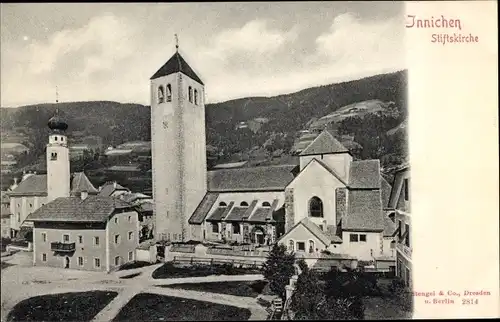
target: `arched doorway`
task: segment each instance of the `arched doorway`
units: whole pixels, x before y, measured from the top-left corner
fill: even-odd
[[[258,225],[253,227],[250,233],[251,241],[253,243],[259,244],[262,245],[265,243],[265,238],[266,234],[265,230],[262,226],[258,226]]]
[[[64,268],[67,269],[70,267],[70,258],[67,256],[65,256],[64,261]]]

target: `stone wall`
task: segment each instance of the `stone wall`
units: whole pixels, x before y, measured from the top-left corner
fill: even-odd
[[[294,210],[294,201],[293,188],[287,188],[285,192],[285,208],[286,212],[285,219],[285,233],[289,231],[295,224],[294,215],[295,217]]]

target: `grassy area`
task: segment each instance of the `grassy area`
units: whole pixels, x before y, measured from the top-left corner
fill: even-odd
[[[153,294],[146,293],[142,293],[135,296],[119,313],[113,321],[119,322],[126,321],[144,321],[145,317],[149,321],[216,321],[220,320],[225,321],[241,321],[249,319],[251,312],[247,309],[201,301]]]
[[[234,275],[257,274],[261,274],[260,270],[256,268],[244,268],[234,267],[230,264],[214,265],[192,264],[194,265],[176,265],[170,262],[167,262],[152,273],[152,277],[155,279],[172,278],[195,277],[200,277],[214,275]]]
[[[119,278],[121,279],[130,279],[138,276],[141,275],[141,272],[137,272],[139,273],[133,273],[135,274],[126,275]]]
[[[153,265],[156,263],[152,263],[145,261],[134,261],[132,262],[126,263],[122,265],[119,269],[119,271],[123,270],[127,270],[139,268]]]
[[[232,281],[230,282],[217,282],[195,283],[187,283],[159,286],[161,287],[190,290],[223,294],[238,296],[248,297],[252,297],[256,298],[258,295],[263,293],[267,288],[267,282],[263,281]]]
[[[89,321],[108,304],[111,300],[115,298],[118,293],[114,292],[100,291],[88,291],[90,292],[72,293],[66,293],[33,297],[22,301],[15,305],[11,312],[8,313],[7,321]]]

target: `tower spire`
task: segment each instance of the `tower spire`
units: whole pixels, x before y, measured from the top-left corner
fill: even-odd
[[[176,52],[178,52],[179,45],[178,36],[177,34],[173,35],[175,36],[176,48]]]
[[[58,88],[56,85],[56,103],[58,103],[59,102],[58,97]]]

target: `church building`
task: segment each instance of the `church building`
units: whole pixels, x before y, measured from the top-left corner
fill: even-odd
[[[379,160],[354,160],[351,152],[338,141],[330,131],[325,130],[300,153],[300,165],[263,166],[250,168],[225,169],[206,171],[204,84],[178,51],[151,77],[153,188],[156,219],[156,236],[160,239],[173,241],[204,240],[230,241],[266,245],[277,242],[285,244],[291,251],[313,253],[324,251],[346,254],[368,261],[395,253],[390,249],[393,227],[386,227],[390,222],[384,212],[391,186],[382,178]]]

